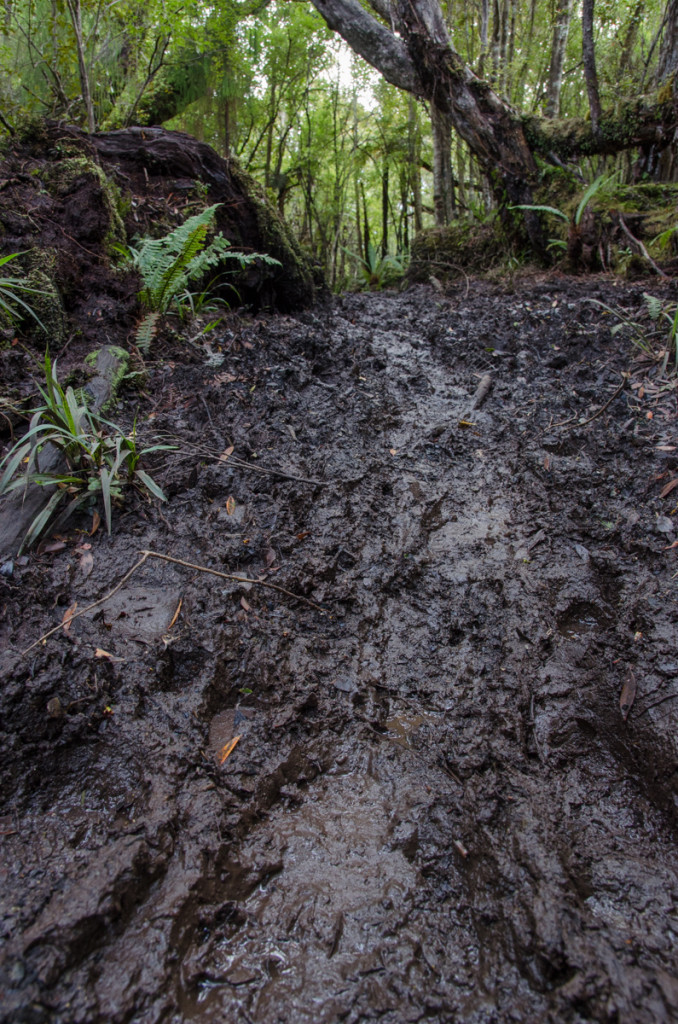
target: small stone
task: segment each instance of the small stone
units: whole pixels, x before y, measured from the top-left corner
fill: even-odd
[[[59,696],[50,699],[47,704],[47,712],[49,716],[54,719],[59,719],[63,717],[64,711]]]

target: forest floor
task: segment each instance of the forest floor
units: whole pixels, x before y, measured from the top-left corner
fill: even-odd
[[[165,505],[131,504],[115,514],[113,535],[71,531],[6,568],[0,579],[0,878],[2,1022],[331,1024],[335,1022],[653,1022],[678,1019],[677,921],[678,565],[676,380],[661,384],[655,362],[610,329],[613,318],[587,299],[638,309],[644,287],[608,279],[541,276],[507,287],[471,280],[441,295],[424,286],[399,294],[345,295],[301,315],[231,316],[211,354],[179,341],[157,343],[145,393],[125,400],[128,414],[138,402],[143,441],[164,432],[180,445],[151,468],[170,498]],[[113,596],[22,655],[77,602],[78,611],[109,593],[140,559],[141,550],[168,555],[176,562],[148,556]],[[306,599],[204,573],[195,566],[263,580]],[[474,410],[473,395],[488,372],[492,389]]]

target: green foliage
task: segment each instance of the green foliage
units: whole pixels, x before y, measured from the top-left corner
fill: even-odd
[[[21,298],[18,292],[40,295],[46,295],[47,293],[27,285],[25,279],[12,275],[7,275],[3,273],[0,277],[0,312],[4,314],[11,323],[16,323],[25,314],[29,314],[44,330],[44,326],[34,310],[25,300]],[[14,253],[0,258],[0,267],[3,267],[22,253]]]
[[[131,260],[142,276],[144,287],[140,295],[142,301],[151,311],[142,321],[137,331],[136,342],[143,351],[147,351],[157,328],[159,315],[167,311],[173,302],[195,311],[193,296],[188,290],[188,284],[203,277],[209,271],[229,261],[236,261],[241,269],[257,260],[269,265],[280,265],[278,260],[264,254],[247,254],[233,250],[221,232],[206,246],[207,232],[213,227],[216,211],[220,204],[214,204],[200,213],[188,218],[185,222],[167,235],[159,239],[143,238],[138,247],[128,250]],[[206,298],[203,291],[203,305]]]
[[[102,498],[105,521],[110,535],[112,526],[112,504],[122,500],[125,487],[132,483],[143,493],[165,500],[162,490],[140,466],[141,460],[151,452],[170,449],[168,445],[157,445],[142,449],[138,448],[135,427],[127,434],[89,409],[84,395],[69,386],[64,390],[57,379],[56,366],[45,352],[45,388],[39,388],[44,404],[34,411],[26,434],[13,447],[0,464],[0,495],[33,484],[55,488],[46,506],[32,522],[21,547],[31,546],[44,531],[60,505],[67,501],[65,514],[69,515],[88,500]],[[64,470],[44,471],[40,469],[40,459],[48,445],[59,453]]]
[[[386,285],[393,284],[402,277],[405,271],[405,263],[403,259],[395,256],[389,255],[382,256],[371,242],[367,246],[366,258],[360,258],[351,252],[347,253],[358,260],[359,269],[365,286],[371,290],[379,290]]]
[[[656,353],[657,359],[661,362],[660,374],[666,373],[669,362],[673,361],[673,373],[678,375],[678,303],[667,302],[648,293],[643,293],[644,311],[650,323],[645,319],[633,317],[626,311],[620,308],[615,309],[598,300],[593,299],[587,300],[615,317],[616,323],[611,326],[611,333],[613,337],[624,330],[635,345],[648,354]]]

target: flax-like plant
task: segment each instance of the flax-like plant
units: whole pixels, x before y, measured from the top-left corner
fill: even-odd
[[[44,326],[33,309],[18,293],[42,295],[46,294],[44,291],[28,286],[23,278],[12,275],[7,275],[3,270],[0,274],[0,309],[13,324],[25,313],[29,314],[44,331]],[[8,263],[23,253],[13,253],[0,258],[0,268],[6,267]]]
[[[127,434],[118,426],[105,420],[89,408],[82,392],[77,393],[70,386],[64,391],[57,378],[56,368],[47,351],[45,358],[45,388],[39,388],[44,404],[34,411],[27,432],[12,448],[0,463],[0,495],[34,484],[55,488],[47,504],[32,522],[22,544],[22,549],[31,546],[46,529],[61,504],[68,503],[64,514],[69,515],[89,499],[101,498],[107,530],[111,533],[113,503],[122,500],[125,487],[133,484],[143,492],[164,501],[165,496],[161,488],[139,465],[143,458],[154,451],[169,450],[173,446],[157,445],[141,449],[137,446],[136,425]],[[60,455],[61,469],[41,469],[40,462],[48,447]]]

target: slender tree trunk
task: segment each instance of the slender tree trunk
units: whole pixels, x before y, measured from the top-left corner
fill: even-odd
[[[363,226],[364,258],[366,264],[370,267],[370,243],[371,245],[370,229],[364,185],[361,181],[360,185],[363,210]]]
[[[594,0],[583,0],[582,15],[582,51],[586,84],[588,96],[592,130],[594,137],[599,136],[600,119],[602,113],[599,92],[595,58],[595,50],[593,30],[594,24]]]
[[[553,35],[547,94],[547,99],[545,112],[547,117],[552,118],[558,117],[560,113],[560,96],[562,85],[564,64],[572,10],[572,0],[557,0],[556,14]]]
[[[480,48],[480,53],[478,65],[478,76],[483,79],[485,72],[485,63],[487,58],[488,48],[489,5],[489,0],[481,0]]]
[[[619,70],[619,81],[631,68],[634,48],[635,48],[639,28],[643,21],[645,6],[645,0],[637,0],[636,5],[629,18],[622,46],[622,50],[618,66]]]
[[[409,171],[411,184],[414,218],[414,229],[415,235],[421,232],[423,226],[421,184],[421,142],[417,107],[414,98],[410,96],[408,107],[408,139]]]
[[[382,238],[381,247],[382,257],[387,256],[389,243],[388,234],[389,195],[389,168],[388,163],[385,159],[382,174]]]
[[[275,123],[275,119],[271,118],[267,127],[266,140],[265,158],[264,179],[266,188],[270,187],[271,181],[271,167],[273,139],[273,132]],[[276,91],[276,82],[274,81],[271,86],[271,109],[277,110]]]
[[[452,178],[451,155],[451,122],[449,116],[431,106],[431,117],[434,155],[433,164],[433,191],[434,213],[436,226],[445,226],[449,224],[452,218]]]
[[[657,85],[661,85],[667,81],[669,77],[678,71],[678,0],[668,0],[665,18],[665,26],[659,54],[656,79]]]
[[[468,209],[468,197],[466,187],[466,152],[463,141],[457,135],[456,155],[458,174],[458,183],[459,198],[460,202],[464,208]]]
[[[66,0],[75,38],[81,91],[87,118],[88,131],[92,134],[96,131],[96,124],[85,52],[82,25],[80,0]]]
[[[501,28],[501,21],[500,0],[493,0],[493,20],[491,50],[491,65],[490,80],[496,82],[498,77],[500,64]]]

